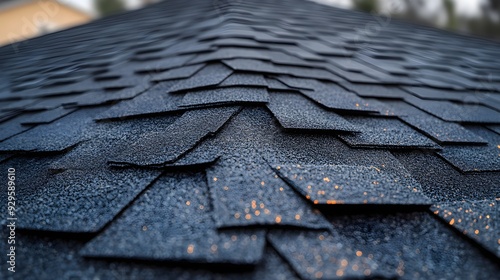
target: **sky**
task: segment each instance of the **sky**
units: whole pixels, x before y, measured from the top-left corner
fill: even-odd
[[[59,0],[59,2],[66,3],[85,11],[90,13],[94,13],[94,0]],[[142,1],[140,0],[124,0],[125,5],[126,4],[127,8],[131,9],[140,6],[140,5]]]

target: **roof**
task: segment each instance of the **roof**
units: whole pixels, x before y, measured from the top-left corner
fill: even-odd
[[[500,242],[499,218],[500,178],[500,49],[498,43],[300,0],[272,1],[186,1],[174,0],[0,48],[0,144],[2,172],[15,167],[15,212],[16,272],[11,274],[3,264],[1,274],[14,279],[94,278],[111,279],[216,279],[220,278],[265,279],[403,278],[416,279],[495,278],[499,272]],[[1,205],[7,206],[7,195],[1,195]],[[3,241],[10,232],[2,231]]]

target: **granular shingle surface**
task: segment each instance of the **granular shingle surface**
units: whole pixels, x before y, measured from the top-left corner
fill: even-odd
[[[495,171],[500,171],[500,135],[496,134],[485,128],[479,127],[470,127],[469,130],[487,140],[489,145],[474,147],[464,147],[448,146],[438,153],[441,156],[455,167],[464,172]]]
[[[159,165],[174,161],[192,148],[205,137],[212,133],[217,132],[224,124],[238,109],[238,107],[228,107],[226,108],[213,108],[196,110],[190,111],[185,113],[165,130],[161,132],[145,133],[137,140],[120,152],[117,157],[111,159],[110,161],[114,163],[125,163],[138,166]],[[199,127],[191,126],[195,122]],[[212,122],[205,122],[208,120]]]
[[[3,252],[0,279],[388,279],[496,279],[500,272],[498,212],[500,193],[500,78],[500,43],[394,20],[380,22],[380,17],[302,0],[215,0],[169,0],[0,48],[0,166],[4,177],[10,167],[15,169],[16,273],[10,272]],[[7,241],[8,214],[3,213],[1,239]],[[0,204],[7,207],[10,197],[3,193]],[[382,24],[376,34],[365,32]]]
[[[351,146],[357,147],[378,148],[376,147],[388,148],[392,147],[397,148],[413,147],[418,148],[435,148],[439,147],[436,143],[431,140],[400,121],[396,119],[386,118],[352,117],[347,117],[346,120],[354,124],[361,127],[361,133],[350,135],[339,135],[340,138],[347,142]]]
[[[437,215],[450,225],[454,226],[458,230],[472,239],[478,242],[498,257],[500,254],[500,245],[498,241],[499,240],[500,230],[498,227],[497,220],[500,216],[500,208],[498,204],[498,197],[494,200],[466,201],[460,201],[448,203],[442,203],[435,205],[431,208],[434,212]]]
[[[388,174],[375,167],[362,166],[332,165],[317,166],[311,165],[285,165],[283,166],[274,166],[274,168],[280,176],[288,182],[307,198],[317,204],[398,204],[402,205],[407,204],[428,204],[431,202],[425,196],[421,194],[420,187],[416,181],[413,182],[414,185],[405,185],[406,182],[394,174]]]
[[[222,157],[217,164],[207,170],[207,178],[213,200],[216,221],[218,226],[228,227],[233,226],[258,225],[280,225],[313,228],[328,228],[328,225],[320,213],[314,211],[310,204],[295,194],[291,188],[273,172],[271,168],[262,160],[254,162],[248,162],[242,158],[226,158]],[[250,154],[243,158],[251,158]]]
[[[270,101],[267,106],[283,127],[287,129],[310,130],[340,131],[351,132],[360,131],[356,126],[351,124],[342,117],[334,112],[325,109],[314,103],[301,95],[291,92],[272,92],[270,95]]]
[[[190,91],[186,93],[180,104],[183,107],[214,105],[219,104],[250,103],[266,103],[270,100],[266,88],[232,87],[225,87],[212,90],[208,90]]]
[[[193,174],[172,174],[166,173],[154,185],[141,195],[131,208],[126,211],[108,228],[96,238],[92,240],[84,247],[82,252],[83,256],[101,257],[132,258],[158,260],[187,261],[196,261],[214,263],[258,263],[262,257],[265,243],[265,236],[263,230],[217,230],[213,217],[214,212],[208,194],[208,190],[204,174],[197,173]]]

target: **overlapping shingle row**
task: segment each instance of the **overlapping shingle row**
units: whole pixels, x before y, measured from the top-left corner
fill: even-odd
[[[15,277],[48,278],[42,254],[48,263],[56,263],[55,275],[99,276],[117,278],[133,270],[131,277],[203,278],[234,277],[290,279],[388,277],[418,278],[493,277],[498,273],[500,230],[496,225],[500,194],[499,129],[500,121],[500,66],[495,59],[499,53],[499,44],[392,21],[375,34],[359,32],[369,24],[381,24],[370,15],[335,9],[310,2],[288,1],[192,1],[167,1],[142,10],[100,20],[90,24],[0,49],[2,74],[0,86],[0,165],[18,169],[19,222],[23,267]],[[223,264],[224,272],[203,264]]]

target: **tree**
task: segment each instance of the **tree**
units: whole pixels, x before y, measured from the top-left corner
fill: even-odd
[[[353,4],[355,9],[366,12],[371,13],[377,13],[378,11],[378,2],[375,0],[353,0]]]
[[[457,21],[455,11],[455,3],[451,0],[443,0],[443,5],[446,11],[447,15],[447,20],[448,20],[447,24],[447,28],[451,30],[456,30],[457,28]]]
[[[94,5],[100,16],[105,16],[119,12],[125,10],[125,8],[124,3],[120,0],[94,0]]]

